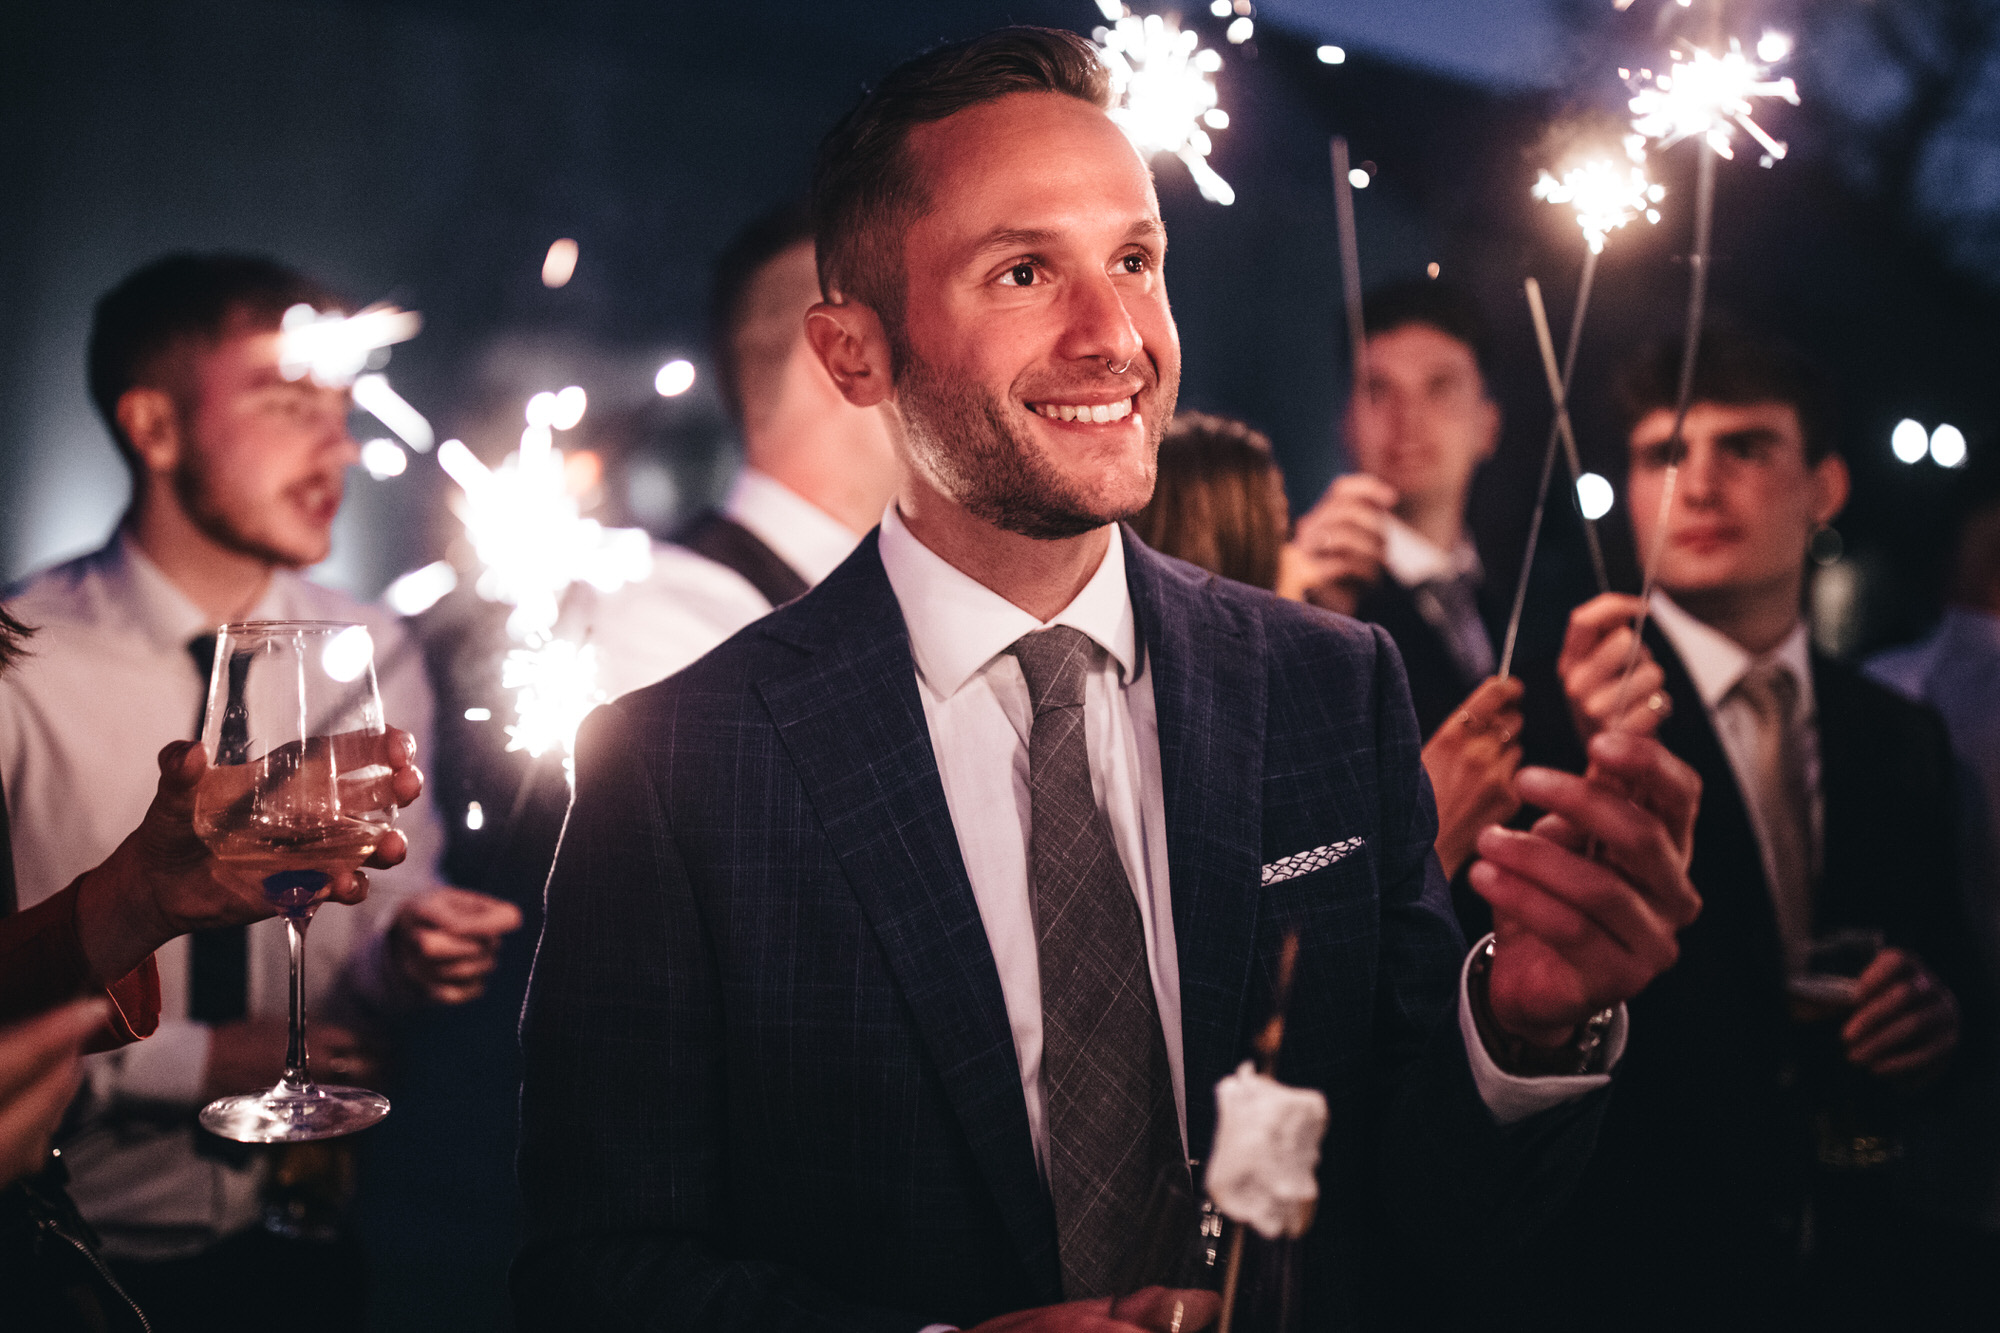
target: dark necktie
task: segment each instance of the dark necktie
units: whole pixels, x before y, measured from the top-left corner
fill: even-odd
[[[237,925],[192,932],[189,937],[190,953],[188,1016],[197,1021],[216,1024],[244,1018],[247,1006],[248,972],[247,926]],[[200,673],[204,691],[203,704],[195,720],[195,736],[199,738],[205,714],[206,692],[213,676],[216,636],[212,633],[192,639],[187,647]],[[237,757],[247,744],[241,715],[225,715],[220,750]],[[233,678],[239,667],[234,660],[229,665]],[[247,657],[241,664],[247,669]]]
[[[1134,1240],[1145,1230],[1148,1196],[1164,1167],[1187,1171],[1168,1062],[1149,970],[1142,919],[1105,821],[1093,797],[1085,730],[1084,683],[1095,649],[1079,630],[1059,627],[1026,635],[1009,650],[1021,661],[1034,711],[1029,746],[1030,819],[1029,872],[1040,969],[1044,1033],[1041,1074],[1047,1109],[1049,1183],[1056,1217],[1064,1295],[1070,1300],[1119,1294],[1113,1287],[1129,1284]]]
[[[1495,658],[1490,636],[1479,613],[1477,596],[1478,578],[1470,573],[1460,573],[1428,581],[1418,587],[1416,595],[1420,610],[1445,641],[1447,650],[1464,679],[1476,681],[1491,675],[1495,668]]]

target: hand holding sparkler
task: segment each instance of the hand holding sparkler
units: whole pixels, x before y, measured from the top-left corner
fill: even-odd
[[[1398,498],[1393,486],[1365,473],[1350,473],[1336,479],[1321,500],[1298,522],[1293,542],[1310,567],[1309,598],[1317,606],[1353,615],[1363,595],[1382,579],[1386,549],[1386,522]]]
[[[1435,847],[1446,877],[1451,879],[1472,856],[1477,833],[1488,825],[1510,819],[1521,806],[1513,782],[1523,753],[1519,741],[1523,720],[1519,704],[1525,688],[1518,679],[1497,677],[1485,680],[1447,720],[1424,747],[1421,758],[1435,793],[1439,824]]]
[[[1602,1035],[1605,1012],[1633,997],[1677,960],[1677,934],[1699,915],[1702,900],[1686,875],[1702,783],[1697,773],[1652,740],[1613,732],[1592,740],[1590,779],[1539,767],[1522,770],[1516,782],[1522,798],[1549,811],[1527,832],[1490,827],[1481,834],[1470,884],[1493,908],[1495,939],[1489,959],[1475,966],[1471,1002],[1483,1039],[1498,1062],[1518,1073],[1584,1073],[1588,1068],[1562,1067],[1587,1025]]]
[[[1587,743],[1602,731],[1614,730],[1640,736],[1652,736],[1673,711],[1672,698],[1665,690],[1664,672],[1642,643],[1635,643],[1642,602],[1638,597],[1606,592],[1573,611],[1557,666],[1578,737]],[[1636,658],[1638,663],[1628,680],[1625,675],[1625,663]]]

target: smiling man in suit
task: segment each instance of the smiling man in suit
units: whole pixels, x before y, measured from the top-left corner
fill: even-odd
[[[1325,1091],[1332,1110],[1304,1295],[1315,1328],[1363,1305],[1374,1254],[1467,1253],[1500,1245],[1554,1207],[1585,1159],[1623,1036],[1620,1006],[1672,960],[1675,934],[1699,906],[1683,874],[1697,783],[1651,742],[1609,737],[1592,756],[1620,790],[1550,771],[1523,774],[1524,793],[1559,814],[1532,833],[1486,832],[1474,881],[1497,905],[1499,943],[1466,954],[1431,847],[1436,827],[1403,673],[1385,634],[1153,555],[1117,522],[1146,503],[1181,367],[1163,282],[1164,231],[1147,167],[1106,113],[1106,75],[1088,42],[1064,32],[1008,29],[927,54],[889,74],[823,145],[814,193],[823,302],[806,316],[813,346],[850,401],[892,411],[908,477],[879,527],[828,580],[678,675],[603,709],[587,724],[525,1019],[522,1173],[530,1226],[514,1285],[525,1327],[1132,1333],[1167,1321],[1108,1308],[1111,1295],[1169,1273],[1132,1254],[1155,1182],[1185,1179],[1214,1136],[1214,1093],[1272,1009],[1275,959],[1288,932],[1302,940],[1280,1076]],[[1574,851],[1591,835],[1610,849],[1600,865]]]

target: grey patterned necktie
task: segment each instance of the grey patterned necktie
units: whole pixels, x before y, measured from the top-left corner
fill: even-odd
[[[1782,663],[1770,662],[1754,666],[1733,689],[1755,716],[1757,745],[1755,802],[1769,845],[1773,882],[1774,906],[1789,966],[1801,966],[1811,931],[1813,861],[1810,825],[1810,800],[1795,719],[1800,689],[1792,671]]]
[[[1186,1171],[1167,1057],[1150,975],[1142,919],[1105,821],[1093,798],[1084,716],[1085,681],[1095,650],[1084,633],[1057,626],[1025,636],[1011,647],[1026,676],[1034,713],[1029,746],[1031,817],[1029,870],[1041,979],[1044,1036],[1041,1075],[1047,1108],[1049,1182],[1056,1218],[1064,1294],[1068,1300],[1102,1296],[1146,1280],[1134,1271],[1134,1246],[1146,1228],[1147,1199],[1164,1166]]]

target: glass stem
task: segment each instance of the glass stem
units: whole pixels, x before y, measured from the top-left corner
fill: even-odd
[[[306,1040],[304,951],[306,929],[312,919],[309,913],[287,913],[285,917],[289,947],[290,1002],[289,1007],[289,1036],[284,1083],[295,1089],[309,1087],[311,1083]]]

